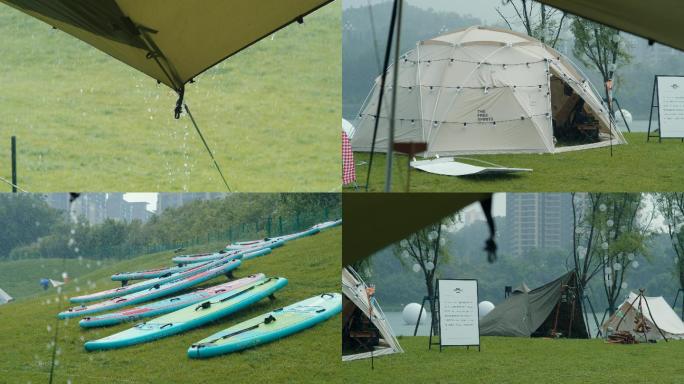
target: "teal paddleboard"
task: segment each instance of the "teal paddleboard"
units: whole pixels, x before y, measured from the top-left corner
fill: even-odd
[[[232,291],[213,297],[209,300],[194,304],[179,310],[153,319],[147,322],[141,323],[129,329],[101,339],[86,342],[84,346],[87,351],[114,349],[151,341],[199,327],[203,325],[241,310],[263,299],[272,295],[278,290],[284,287],[289,282],[284,278],[270,278],[251,284],[241,289]]]
[[[188,356],[192,358],[202,358],[235,352],[280,339],[301,331],[324,321],[341,312],[342,304],[341,295],[337,293],[328,293],[310,298],[241,323],[214,334],[193,344],[188,350]]]

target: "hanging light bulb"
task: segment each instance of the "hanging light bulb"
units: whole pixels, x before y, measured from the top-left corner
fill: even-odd
[[[426,270],[431,271],[434,269],[434,263],[432,262],[427,262],[426,265]]]
[[[415,263],[412,268],[414,272],[418,273],[419,272],[421,271],[421,268],[419,264]]]
[[[602,203],[599,207],[599,210],[602,212],[606,212],[607,208],[607,206],[606,205]]]

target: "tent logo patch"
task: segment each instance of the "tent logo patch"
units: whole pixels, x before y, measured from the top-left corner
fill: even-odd
[[[675,83],[674,85],[673,83],[671,87],[675,90],[677,90],[679,87],[679,85]]]
[[[478,122],[481,123],[493,123],[494,119],[490,116],[489,115],[486,110],[480,109],[477,110],[477,114]]]
[[[456,289],[455,287],[454,291],[453,289],[454,293],[460,294],[458,293],[462,293],[462,289],[457,287]]]

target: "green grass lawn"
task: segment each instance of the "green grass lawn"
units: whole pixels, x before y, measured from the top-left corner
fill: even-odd
[[[16,135],[18,142],[18,183],[26,190],[43,192],[72,190],[87,191],[226,191],[189,118],[172,119],[177,96],[166,87],[157,85],[155,81],[82,42],[1,3],[0,8],[0,159],[0,177],[10,178],[10,136]],[[233,189],[239,191],[331,191],[340,189],[341,48],[340,22],[342,4],[334,2],[305,18],[305,25],[293,24],[207,71],[187,87],[186,100]],[[9,186],[1,184],[0,191],[9,191]]]
[[[277,298],[274,302],[265,300],[221,321],[182,334],[127,348],[101,352],[87,353],[83,347],[84,341],[109,335],[132,326],[128,324],[107,328],[83,330],[78,325],[78,319],[59,321],[58,350],[55,383],[126,383],[289,382],[326,382],[340,376],[340,316],[336,317],[305,331],[279,341],[241,352],[203,360],[189,359],[185,352],[192,343],[229,326],[314,295],[340,290],[341,227],[324,231],[314,236],[293,241],[265,256],[249,261],[235,271],[237,278],[260,272],[273,276],[282,276],[289,279],[289,285],[275,294]],[[52,292],[20,300],[0,307],[0,332],[4,352],[0,361],[0,383],[48,382],[51,352],[50,343],[54,335],[57,312],[67,305],[64,298],[55,303],[56,293]],[[96,284],[97,291],[118,286],[108,276],[119,271],[128,271],[170,264],[171,252],[148,255],[111,265],[81,276],[65,289],[66,296],[74,296],[77,285],[81,287],[80,294],[85,291],[87,279]],[[226,278],[217,278],[204,285],[211,285],[223,282]]]
[[[482,337],[481,353],[474,349],[467,350],[463,347],[449,347],[439,353],[439,347],[428,350],[428,337],[404,337],[399,340],[406,353],[375,358],[375,369],[371,371],[370,360],[364,360],[343,363],[342,376],[345,382],[374,383],[580,383],[681,383],[684,377],[684,366],[681,361],[684,351],[684,341],[660,342],[656,344],[622,345],[610,345],[601,340],[557,340],[533,338]]]
[[[613,147],[613,157],[610,157],[610,147],[555,154],[523,154],[467,156],[508,167],[533,168],[531,173],[504,176],[454,177],[435,175],[416,170],[411,170],[411,192],[485,192],[496,191],[519,192],[558,192],[579,191],[632,192],[655,191],[680,191],[684,185],[684,174],[681,170],[681,165],[684,161],[684,144],[679,140],[664,140],[659,144],[656,139],[646,143],[646,133],[629,133],[625,135],[630,144]],[[369,191],[384,192],[386,156],[380,153],[374,160]],[[395,157],[393,172],[393,191],[402,192],[406,191],[407,168],[407,156],[399,155]],[[356,153],[355,160],[357,164],[363,160],[367,163],[356,167],[359,185],[365,185],[368,168],[368,154]]]

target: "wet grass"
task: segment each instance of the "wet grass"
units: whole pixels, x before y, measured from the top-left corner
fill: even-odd
[[[476,348],[450,347],[439,353],[439,347],[428,350],[428,337],[404,337],[399,340],[406,353],[375,358],[375,369],[371,370],[369,359],[343,363],[342,375],[344,382],[431,383],[599,383],[615,382],[680,384],[684,373],[684,367],[681,363],[681,357],[684,353],[684,341],[660,342],[656,344],[622,345],[609,345],[600,340],[559,340],[531,338],[483,337],[481,353]]]
[[[82,42],[2,4],[0,11],[0,83],[0,177],[10,178],[10,135],[18,138],[18,182],[25,190],[42,192],[76,190],[89,191],[225,191],[224,186],[188,117],[175,120],[172,113],[176,100],[175,92]],[[340,2],[334,2],[306,18],[304,25],[291,25],[204,73],[186,90],[186,100],[235,191],[339,191],[341,84]],[[0,191],[10,190],[6,185],[0,185]]]
[[[613,147],[613,156],[610,155],[610,147],[555,154],[523,154],[466,156],[509,167],[532,168],[533,172],[514,175],[494,176],[452,177],[431,174],[416,170],[411,171],[411,192],[485,192],[496,191],[519,192],[561,192],[576,191],[631,192],[656,191],[680,191],[684,182],[684,175],[681,171],[681,165],[684,160],[684,144],[679,140],[665,140],[661,143],[653,139],[647,143],[645,133],[633,133],[625,135],[630,144]],[[383,153],[375,156],[369,191],[379,192],[384,190],[386,157]],[[402,192],[406,190],[407,168],[407,156],[399,155],[395,157],[393,172],[393,191]],[[364,186],[368,169],[368,154],[356,153],[355,160],[357,164],[365,162],[357,166],[358,183]]]
[[[291,242],[267,255],[247,262],[235,271],[236,278],[262,272],[270,276],[281,276],[289,278],[289,284],[276,294],[277,299],[273,302],[266,300],[221,321],[178,335],[156,341],[118,350],[89,353],[83,349],[83,341],[102,337],[129,328],[130,324],[98,329],[80,329],[77,319],[59,321],[57,364],[54,382],[91,383],[191,383],[224,382],[328,382],[338,377],[340,372],[340,316],[336,317],[305,331],[279,341],[241,352],[204,360],[189,359],[186,355],[187,348],[194,342],[229,326],[286,305],[320,293],[340,290],[341,228],[339,227]],[[67,287],[59,302],[54,301],[58,296],[54,291],[0,306],[0,332],[5,353],[0,361],[0,382],[23,383],[47,382],[50,369],[51,344],[57,323],[55,314],[66,306],[65,297],[74,295],[76,286],[81,286],[80,294],[86,290],[88,280],[97,286],[88,290],[97,291],[118,286],[108,277],[115,272],[135,270],[170,264],[171,252],[148,255],[111,265],[81,276]],[[225,278],[217,278],[205,284],[213,285],[225,281]],[[200,251],[205,249],[195,248],[188,251]],[[207,249],[214,249],[216,245],[208,245]]]

